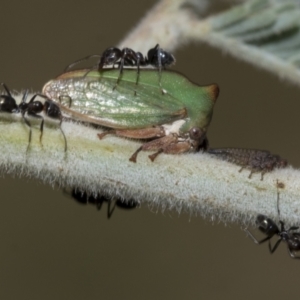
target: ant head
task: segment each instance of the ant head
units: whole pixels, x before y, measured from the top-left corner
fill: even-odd
[[[150,64],[157,67],[159,66],[163,66],[163,67],[171,65],[175,63],[175,59],[173,55],[159,47],[159,44],[156,45],[156,46],[148,51],[148,59]]]
[[[18,107],[14,98],[10,96],[6,95],[0,95],[0,111],[11,113],[16,112],[18,111]]]
[[[168,52],[164,51],[161,51],[160,53],[162,66],[169,66],[175,64],[176,61],[173,55]]]
[[[109,65],[114,64],[117,60],[121,58],[122,54],[122,51],[118,48],[113,47],[106,49],[103,53],[100,60],[98,68],[100,69],[105,65]]]

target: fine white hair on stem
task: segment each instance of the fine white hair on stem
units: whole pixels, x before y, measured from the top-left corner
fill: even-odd
[[[28,142],[28,128],[19,115],[0,113],[1,120],[8,120],[1,123],[0,158],[2,172],[6,174],[16,174],[41,180],[45,183],[63,188],[72,186],[91,194],[100,192],[108,196],[115,196],[125,199],[132,199],[163,209],[174,209],[180,212],[184,211],[194,215],[199,215],[226,222],[238,222],[242,224],[253,224],[258,213],[265,214],[278,220],[276,203],[277,195],[277,180],[284,184],[284,188],[280,190],[280,202],[281,218],[289,224],[294,224],[297,220],[298,207],[300,206],[300,172],[290,167],[266,173],[262,181],[259,173],[255,173],[248,179],[249,171],[239,172],[240,167],[233,164],[216,159],[204,153],[200,153],[177,155],[160,155],[153,163],[149,160],[147,152],[141,152],[136,163],[129,162],[129,158],[140,144],[126,139],[108,136],[100,141],[97,137],[98,129],[67,121],[62,123],[62,129],[67,137],[68,151],[64,153],[64,141],[57,124],[50,124],[47,120],[41,145],[39,141],[39,120],[30,119],[32,123],[32,142],[28,152],[26,153]]]

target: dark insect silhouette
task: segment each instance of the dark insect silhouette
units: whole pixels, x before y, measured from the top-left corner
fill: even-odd
[[[73,189],[71,193],[72,198],[81,204],[92,204],[97,206],[98,210],[100,210],[104,202],[107,202],[108,206],[107,211],[107,218],[109,219],[112,215],[114,211],[116,206],[123,209],[129,210],[135,208],[138,204],[135,200],[124,201],[120,199],[109,199],[109,198],[99,194],[95,196],[96,195],[89,195],[85,192],[77,190],[78,189]]]
[[[271,219],[264,215],[260,214],[257,217],[256,221],[258,228],[262,233],[266,235],[266,237],[259,241],[246,229],[244,230],[256,244],[261,244],[269,240],[269,249],[270,253],[274,253],[282,241],[286,242],[289,254],[292,258],[296,259],[300,259],[300,256],[296,256],[294,252],[300,251],[300,232],[292,232],[300,228],[296,226],[293,226],[288,229],[286,229],[283,221],[279,220],[280,227]],[[283,184],[277,181],[277,204],[278,216],[280,216],[279,203],[279,192],[278,188],[283,186]],[[278,235],[278,239],[273,247],[271,244],[271,237]]]

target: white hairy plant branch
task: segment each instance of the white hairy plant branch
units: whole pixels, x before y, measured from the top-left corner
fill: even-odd
[[[286,186],[280,190],[280,206],[282,213],[281,217],[289,223],[296,222],[298,210],[300,206],[300,172],[290,168],[278,170],[265,174],[263,181],[260,174],[253,174],[251,179],[248,178],[249,170],[239,171],[240,167],[214,158],[207,154],[201,153],[174,155],[161,155],[152,163],[148,157],[148,152],[141,152],[136,163],[129,162],[129,158],[141,143],[108,135],[100,141],[97,136],[98,129],[67,121],[62,123],[62,128],[67,138],[68,151],[64,153],[64,140],[57,124],[51,124],[47,121],[42,140],[42,146],[39,140],[39,120],[29,119],[32,123],[32,142],[27,152],[29,129],[20,116],[2,113],[1,120],[8,119],[1,126],[1,136],[0,143],[2,151],[0,153],[1,169],[3,173],[29,177],[41,180],[45,183],[63,188],[68,187],[74,187],[95,194],[99,192],[110,197],[120,197],[124,199],[134,199],[142,203],[147,203],[151,206],[166,209],[175,209],[180,212],[185,211],[193,215],[199,215],[227,222],[232,221],[244,223],[250,223],[254,221],[257,214],[262,213],[274,218],[278,218],[276,205],[277,193],[277,179]]]
[[[64,153],[64,140],[57,124],[51,125],[46,121],[42,142],[43,147],[39,141],[39,120],[31,119],[33,132],[31,145],[27,151],[29,129],[20,115],[1,113],[0,162],[2,173],[39,179],[47,184],[60,187],[74,187],[92,194],[100,193],[112,197],[119,197],[123,199],[134,199],[140,202],[164,209],[174,209],[227,222],[238,222],[242,224],[253,224],[258,213],[265,214],[274,219],[278,219],[277,208],[277,180],[285,185],[280,190],[280,203],[281,217],[288,225],[298,222],[298,209],[300,205],[300,172],[290,167],[266,173],[262,181],[260,174],[255,174],[249,179],[249,171],[239,172],[240,167],[214,158],[204,153],[173,155],[160,154],[155,161],[151,162],[147,152],[140,152],[136,163],[129,162],[129,158],[141,144],[137,142],[108,135],[100,141],[97,136],[98,129],[67,121],[62,123],[62,128],[67,138],[68,151]],[[202,41],[226,51],[255,64],[259,61],[261,66],[294,82],[299,81],[299,72],[295,64],[291,66],[291,61],[283,60],[281,53],[277,56],[256,45],[248,44],[240,37],[246,35],[233,33],[238,20],[246,18],[248,12],[252,17],[262,7],[263,11],[270,9],[269,1],[249,1],[253,5],[243,6],[232,14],[201,18],[208,6],[208,1],[203,1],[195,7],[195,1],[178,1],[166,0],[158,3],[132,32],[121,42],[119,46],[129,46],[144,53],[158,42],[166,49],[174,51],[180,44],[195,40]],[[273,8],[274,15],[270,16],[270,24],[261,24],[262,31],[267,28],[272,34],[272,26],[276,25],[277,15],[281,16],[284,9]],[[253,35],[251,18],[247,18],[248,22],[245,32]],[[21,95],[15,96],[20,102]],[[266,32],[261,32],[261,36],[266,36]],[[295,54],[290,52],[289,59]],[[266,64],[261,64],[262,57]],[[297,61],[295,56],[293,62]]]

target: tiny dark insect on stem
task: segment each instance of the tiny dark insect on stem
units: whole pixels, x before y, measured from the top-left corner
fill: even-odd
[[[256,221],[258,228],[266,237],[261,240],[257,240],[253,235],[248,229],[244,229],[244,230],[256,244],[261,244],[269,240],[269,250],[271,254],[274,253],[282,241],[286,242],[289,254],[292,258],[296,259],[300,259],[300,256],[296,256],[295,252],[300,251],[300,232],[292,232],[300,228],[296,226],[292,226],[288,229],[286,229],[283,221],[279,219],[280,228],[276,223],[276,222],[264,215],[260,214],[257,217]],[[277,189],[277,209],[278,215],[280,218],[279,199],[279,188],[284,188],[284,184],[278,181],[276,185]],[[278,239],[273,247],[271,244],[272,237],[278,235]]]
[[[251,178],[253,173],[257,172],[261,172],[261,181],[265,173],[270,172],[276,168],[283,168],[287,166],[287,161],[279,156],[272,154],[268,151],[264,150],[251,149],[235,148],[212,148],[208,149],[207,153],[211,154],[220,159],[241,166],[240,172],[244,169],[249,169],[250,173],[248,177]]]

